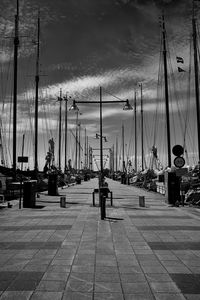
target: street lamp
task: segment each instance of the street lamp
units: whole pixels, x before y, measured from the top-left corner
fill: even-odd
[[[102,189],[103,183],[103,143],[102,124],[102,105],[103,103],[107,104],[120,103],[125,103],[123,110],[131,110],[133,109],[131,105],[130,104],[128,99],[124,100],[104,101],[102,101],[102,87],[100,87],[100,100],[98,101],[79,101],[73,100],[73,103],[71,107],[70,106],[70,110],[79,110],[77,104],[78,103],[83,103],[92,104],[96,103],[99,104],[100,114],[100,135],[99,133],[100,141],[100,170],[99,187],[99,191],[101,187]]]
[[[104,140],[104,142],[108,142],[107,138],[105,137],[107,136],[102,136],[102,137]],[[96,132],[96,137],[94,138],[99,139],[100,138],[100,134],[97,134]]]

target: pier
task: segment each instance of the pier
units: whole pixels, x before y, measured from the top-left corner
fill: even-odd
[[[93,207],[92,196],[93,190],[99,186],[97,178],[67,188],[59,189],[59,196],[50,196],[44,192],[39,195],[36,208],[18,208],[18,200],[13,201],[13,207],[0,209],[0,299],[63,300],[96,300],[111,299],[115,300],[154,299],[158,300],[169,299],[179,300],[186,299],[200,299],[200,211],[192,207],[172,207],[167,204],[163,195],[119,183],[106,178],[109,188],[113,193],[113,205],[106,200],[106,218],[101,221],[98,200]],[[139,206],[139,197],[144,197],[145,201],[144,206]],[[60,197],[67,199],[65,207],[61,206]]]

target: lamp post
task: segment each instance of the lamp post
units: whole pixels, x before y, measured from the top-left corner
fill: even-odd
[[[131,105],[130,104],[128,99],[124,100],[104,101],[102,101],[102,88],[100,85],[100,100],[98,101],[78,101],[74,100],[70,110],[74,110],[78,111],[79,110],[77,104],[75,103],[80,103],[84,104],[85,103],[90,104],[88,103],[92,104],[96,103],[99,104],[100,116],[100,135],[99,133],[100,141],[100,168],[99,185],[99,193],[100,193],[100,190],[103,186],[103,124],[102,109],[102,105],[103,103],[107,104],[120,103],[125,103],[123,110],[131,110],[133,109]],[[101,194],[98,195],[100,195],[101,198]],[[100,202],[101,204],[101,201]]]

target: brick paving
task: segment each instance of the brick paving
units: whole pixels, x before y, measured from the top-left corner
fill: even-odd
[[[200,211],[194,208],[186,207],[169,207],[163,196],[130,186],[122,185],[118,182],[107,180],[110,188],[113,192],[113,208],[108,200],[106,212],[107,216],[106,220],[101,220],[99,206],[92,207],[92,192],[94,188],[98,188],[97,178],[82,184],[59,190],[60,196],[66,196],[67,203],[66,208],[60,208],[60,197],[47,196],[44,192],[37,200],[38,209],[18,208],[18,202],[14,201],[15,205],[11,208],[0,208],[0,299],[63,300],[143,300],[148,299],[165,300],[200,299]],[[139,196],[145,196],[146,207],[139,207]]]

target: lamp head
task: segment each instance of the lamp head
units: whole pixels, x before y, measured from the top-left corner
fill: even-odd
[[[69,109],[71,112],[71,110],[78,111],[79,111],[79,109],[75,101],[76,100],[73,100],[73,104],[72,105]]]
[[[126,99],[126,102],[123,108],[123,110],[133,110],[133,108],[130,104],[128,99]]]

